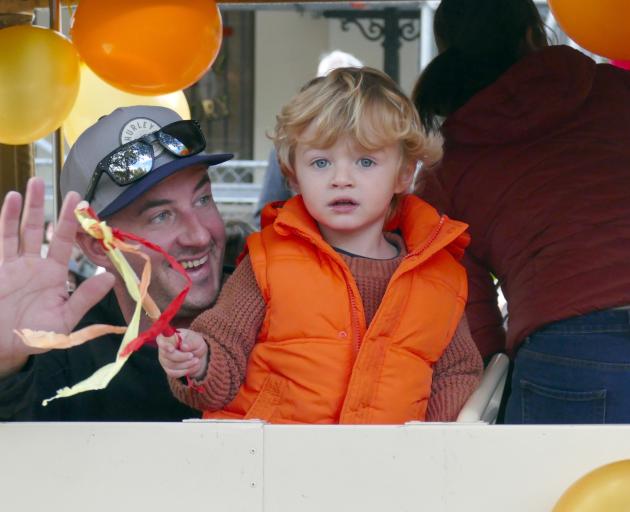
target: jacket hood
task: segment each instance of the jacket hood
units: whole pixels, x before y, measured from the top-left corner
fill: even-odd
[[[476,145],[509,143],[515,140],[522,140],[550,129],[560,123],[582,105],[591,91],[596,70],[595,62],[580,52],[567,46],[551,46],[525,56],[504,73],[498,80],[478,93],[446,120],[442,128],[445,137],[463,144]]]

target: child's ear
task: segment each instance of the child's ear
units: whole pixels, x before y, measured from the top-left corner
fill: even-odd
[[[295,177],[287,178],[287,182],[292,191],[296,194],[300,194],[300,188],[298,183]]]
[[[403,169],[399,173],[397,186],[395,192],[396,194],[406,193],[410,192],[411,185],[415,174],[416,167],[416,163],[410,163],[405,165]]]

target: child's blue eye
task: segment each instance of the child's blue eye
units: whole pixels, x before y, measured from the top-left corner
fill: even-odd
[[[329,164],[329,163],[327,159],[317,159],[313,161],[313,165],[317,168],[321,169],[326,168]]]
[[[368,158],[361,158],[359,161],[359,165],[362,167],[367,168],[371,167],[376,164],[375,163],[372,159]]]

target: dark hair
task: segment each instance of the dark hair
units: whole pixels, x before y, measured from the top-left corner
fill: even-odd
[[[425,69],[416,83],[412,96],[424,127],[428,131],[439,130],[438,116],[448,116],[462,106],[475,94],[492,83],[527,52],[547,46],[547,39],[543,22],[533,0],[442,0],[434,16],[434,36],[440,53]]]

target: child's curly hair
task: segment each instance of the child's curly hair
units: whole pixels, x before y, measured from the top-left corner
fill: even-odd
[[[350,136],[360,145],[369,150],[379,149],[393,143],[400,143],[402,158],[399,171],[415,168],[418,161],[430,166],[442,157],[442,142],[439,136],[427,135],[423,129],[414,105],[391,78],[378,70],[367,67],[356,68],[348,67],[335,69],[327,75],[310,80],[280,111],[274,132],[270,136],[276,147],[281,170],[290,183],[295,181],[295,150],[298,142],[309,144],[317,141],[317,146],[330,147],[341,137]],[[310,141],[304,138],[305,130],[312,126]]]

